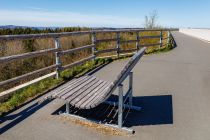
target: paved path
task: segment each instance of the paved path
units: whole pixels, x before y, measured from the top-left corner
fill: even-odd
[[[129,124],[136,130],[136,134],[130,137],[108,136],[99,133],[93,130],[58,119],[50,114],[64,104],[59,101],[55,100],[41,107],[37,106],[34,101],[9,115],[8,120],[0,125],[2,134],[0,137],[1,140],[10,140],[14,139],[19,140],[49,140],[75,139],[96,140],[100,139],[104,140],[113,139],[125,139],[148,140],[206,140],[210,139],[210,72],[210,44],[201,41],[183,34],[176,32],[174,36],[178,46],[174,50],[167,53],[148,56],[143,57],[142,63],[137,64],[134,70],[134,86],[135,104],[141,105],[144,109],[140,114],[132,115],[136,120]],[[114,76],[123,66],[127,60],[120,60],[122,61],[117,61],[105,67],[100,71],[96,73],[96,75],[107,80],[112,80]]]
[[[200,39],[210,43],[210,29],[179,29],[179,32],[184,33],[184,34],[192,36]]]

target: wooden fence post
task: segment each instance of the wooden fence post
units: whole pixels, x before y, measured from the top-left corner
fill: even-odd
[[[136,32],[136,37],[137,43],[136,41],[136,46],[137,52],[140,48],[140,42],[139,44],[140,39],[139,32]]]
[[[163,37],[163,33],[161,29],[160,34],[160,45],[159,50],[161,48],[163,44],[162,45]]]
[[[120,55],[120,32],[118,32],[116,33],[117,43],[116,47],[117,49],[117,56],[119,59]]]
[[[92,41],[92,45],[94,45],[94,47],[92,47],[92,55],[96,56],[95,55],[96,47],[96,33],[94,32],[92,32],[92,38],[91,36]],[[95,56],[93,59],[94,62],[95,58]]]
[[[55,52],[56,66],[56,78],[58,79],[60,77],[61,67],[61,62],[59,52],[58,50],[57,52]],[[59,38],[54,38],[55,43],[55,47],[56,49],[60,49],[61,48]]]
[[[166,32],[168,33],[167,36],[167,45],[169,45],[170,41],[170,31]]]

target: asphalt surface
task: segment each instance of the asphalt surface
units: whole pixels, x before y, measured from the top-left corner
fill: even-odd
[[[143,57],[140,63],[138,63],[134,70],[134,104],[144,107],[143,108],[142,112],[132,114],[128,117],[126,125],[127,126],[135,129],[136,133],[130,137],[124,136],[112,136],[102,134],[94,130],[59,119],[51,114],[63,105],[62,101],[55,100],[51,102],[40,105],[42,106],[36,104],[36,100],[13,112],[4,118],[4,122],[0,124],[1,130],[0,140],[73,140],[99,140],[120,139],[153,140],[206,140],[210,139],[210,70],[210,44],[203,42],[199,40],[175,31],[174,36],[178,46],[172,51],[165,53],[147,56]],[[112,81],[116,75],[122,68],[128,60],[119,60],[121,61],[116,61],[106,66],[95,74],[98,76],[104,79]]]

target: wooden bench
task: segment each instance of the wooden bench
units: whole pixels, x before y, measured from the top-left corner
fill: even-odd
[[[67,83],[54,90],[51,95],[52,98],[58,98],[64,100],[66,103],[66,112],[69,113],[69,104],[80,109],[90,109],[95,107],[103,103],[113,104],[113,102],[106,101],[119,86],[118,108],[118,127],[122,129],[122,118],[123,108],[128,108],[133,109],[140,110],[141,108],[132,105],[132,91],[133,75],[131,71],[138,62],[143,55],[144,55],[146,48],[143,48],[137,52],[128,62],[122,70],[117,76],[115,80],[113,82],[109,82],[98,78],[94,76],[86,75],[79,78],[74,79]],[[124,94],[122,89],[123,87],[122,83],[129,75],[129,87],[128,91]],[[128,100],[129,104],[124,104],[124,100]]]

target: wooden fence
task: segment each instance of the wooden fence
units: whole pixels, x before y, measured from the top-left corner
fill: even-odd
[[[34,76],[38,74],[49,72],[54,70],[55,72],[48,74],[24,84],[8,90],[0,93],[0,99],[9,94],[17,90],[34,83],[49,77],[54,77],[59,78],[61,70],[62,71],[84,63],[87,61],[92,60],[96,58],[97,54],[100,54],[110,52],[116,52],[118,58],[122,54],[138,51],[142,47],[159,46],[160,49],[164,45],[171,44],[175,47],[175,42],[172,35],[171,36],[171,31],[174,31],[178,29],[157,29],[153,30],[141,29],[126,29],[122,30],[105,30],[85,31],[77,32],[55,33],[39,34],[17,35],[8,35],[0,36],[0,41],[24,40],[29,39],[34,39],[53,38],[55,43],[55,47],[53,48],[26,53],[4,57],[0,57],[0,64],[7,63],[16,60],[35,57],[48,54],[49,53],[55,53],[56,64],[34,71],[5,81],[1,81],[0,84],[1,87],[12,83],[16,83],[20,81]],[[61,47],[59,37],[74,36],[79,36],[81,35],[91,35],[92,40],[92,44],[80,47],[67,50],[62,50],[62,45]],[[62,55],[71,54],[86,49],[92,49],[92,54],[86,58],[76,62],[67,65],[63,65],[60,58]],[[116,48],[101,50],[96,50],[96,45],[104,42],[116,42]],[[97,39],[96,37],[98,33],[116,33],[116,38],[108,39]],[[121,40],[120,35],[122,33],[136,33],[136,39],[130,40]],[[140,44],[140,39],[160,39],[160,43],[150,44]],[[120,46],[124,43],[136,43],[136,47],[131,49],[126,50],[122,50]],[[156,36],[140,36],[139,33],[142,32],[147,32],[149,31],[160,32],[160,35]],[[168,34],[166,38],[163,38],[163,32],[167,32]],[[167,40],[167,44],[163,44],[163,40]]]

